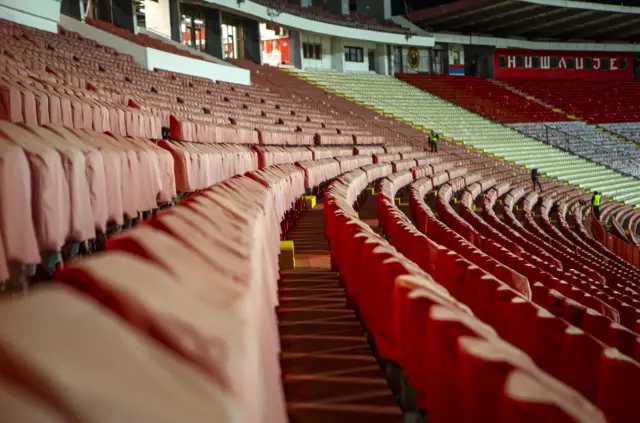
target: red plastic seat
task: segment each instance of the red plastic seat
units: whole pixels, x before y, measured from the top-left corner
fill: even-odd
[[[640,364],[613,348],[607,348],[602,355],[599,368],[598,405],[604,412],[611,423],[630,423],[640,421],[640,403],[637,396],[640,391]]]

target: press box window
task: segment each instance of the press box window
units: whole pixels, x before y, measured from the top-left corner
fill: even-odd
[[[321,60],[322,58],[322,49],[320,44],[303,43],[303,55],[304,59],[308,59]]]
[[[557,69],[558,67],[559,61],[557,56],[551,56],[550,61],[550,65],[551,69]]]
[[[460,64],[460,52],[458,51],[452,51],[452,54],[453,64],[458,65]]]
[[[499,58],[499,67],[502,69],[506,68],[507,66],[506,56],[502,55],[500,55]]]
[[[358,47],[344,47],[345,61],[350,62],[357,62],[362,63],[364,62],[363,49],[364,48]]]
[[[571,57],[566,59],[566,64],[568,70],[574,70],[575,68],[575,58],[574,58]]]
[[[525,60],[524,56],[520,55],[519,55],[517,56],[516,57],[516,67],[519,68],[524,68],[525,66]]]
[[[608,58],[601,58],[600,61],[600,69],[603,70],[610,70],[610,59]]]
[[[540,69],[541,65],[541,61],[540,57],[536,56],[534,57],[532,57],[532,68],[535,69]]]
[[[627,60],[627,58],[620,58],[619,61],[619,69],[624,70],[626,70],[628,65]]]
[[[588,57],[587,56],[584,60],[584,69],[587,70],[592,70],[593,68],[593,62],[592,58]]]

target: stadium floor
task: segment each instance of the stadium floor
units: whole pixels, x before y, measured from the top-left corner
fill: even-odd
[[[346,296],[339,284],[338,273],[331,271],[329,245],[324,238],[322,202],[313,209],[305,213],[290,234],[295,246],[296,269],[281,272],[280,290],[279,325],[282,347],[282,367],[285,395],[291,423],[313,423],[317,422],[348,423],[362,422],[375,423],[403,422],[403,416],[373,354],[354,312],[346,307]],[[361,210],[362,214],[375,216],[375,197],[368,197]]]

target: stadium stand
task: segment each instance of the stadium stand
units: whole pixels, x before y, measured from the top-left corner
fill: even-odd
[[[601,124],[602,127],[615,133],[620,135],[626,139],[630,140],[636,143],[636,144],[640,144],[640,123],[630,123]]]
[[[357,12],[351,12],[347,15],[334,13],[316,5],[304,6],[290,2],[286,0],[256,0],[257,3],[272,9],[281,11],[321,22],[367,30],[385,32],[405,34],[410,34],[410,31],[390,20],[381,20],[365,14]]]
[[[640,84],[633,81],[614,81],[548,80],[523,81],[519,80],[507,80],[506,83],[510,86],[542,100],[591,123],[613,123],[634,122],[638,121],[640,114],[640,107],[637,102],[640,97]]]
[[[519,93],[508,88],[509,84],[501,84],[477,77],[431,75],[399,74],[398,78],[416,87],[429,92],[488,118],[506,124],[530,137],[542,140],[571,153],[599,163],[624,174],[637,177],[640,156],[636,148],[620,140],[618,134],[608,134],[596,125],[590,125],[580,122],[573,122],[557,109],[543,105],[526,93]],[[617,116],[617,110],[624,109],[624,113],[633,114],[633,101],[627,102],[622,98],[611,115]],[[543,100],[556,103],[557,93],[553,85],[548,89],[553,89],[553,95],[544,95]],[[609,109],[611,105],[592,100],[591,96],[584,101]],[[514,87],[524,90],[535,83],[516,83]],[[618,95],[618,89],[606,94],[606,98]],[[575,93],[568,96],[572,102],[577,101]],[[604,93],[600,91],[600,96],[604,98]]]
[[[633,144],[622,141],[617,135],[604,132],[602,128],[582,122],[548,122],[544,123],[529,123],[508,125],[527,135],[550,143],[555,146],[571,153],[599,163],[624,174],[636,177],[640,176],[640,152]]]
[[[11,421],[94,422],[256,422],[273,423],[331,421],[396,422],[407,417],[436,423],[497,422],[628,423],[640,420],[640,269],[640,250],[622,241],[628,228],[632,239],[640,217],[632,206],[640,201],[639,181],[594,162],[633,173],[632,165],[606,153],[607,145],[626,155],[627,144],[589,124],[557,120],[545,124],[543,144],[540,123],[558,113],[488,80],[438,77],[399,80],[375,75],[282,71],[235,60],[233,64],[252,70],[251,87],[139,67],[132,58],[67,30],[51,34],[0,20],[0,93],[0,279],[7,288],[28,288],[28,279],[39,286],[23,298],[0,302],[0,413]],[[424,127],[446,134],[437,153],[426,153]],[[295,240],[297,268],[284,271],[282,247]],[[592,216],[589,190],[605,192],[599,221]],[[163,46],[93,21],[111,33],[143,45]],[[531,184],[528,167],[544,171],[541,193]],[[375,30],[382,24],[357,18],[359,27]],[[33,275],[36,269],[44,274],[45,284]],[[605,232],[610,223],[621,237]],[[498,123],[518,124],[518,131]]]
[[[566,116],[556,113],[550,108],[533,101],[523,101],[522,96],[489,80],[474,76],[468,76],[464,77],[444,75],[412,74],[396,74],[397,78],[416,87],[429,92],[488,118],[504,123],[543,122],[566,121]]]
[[[413,123],[432,129],[456,140],[505,160],[530,168],[535,168],[551,177],[591,190],[598,190],[620,201],[636,204],[640,201],[640,183],[633,178],[627,177],[594,162],[588,161],[482,117],[434,95],[418,89],[393,78],[376,75],[368,75],[310,72],[300,72],[299,74],[336,91]]]

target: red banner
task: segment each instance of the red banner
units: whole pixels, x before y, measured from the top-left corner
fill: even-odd
[[[496,79],[515,79],[519,78],[538,79],[571,79],[619,81],[624,80],[633,80],[633,64],[631,55],[623,53],[595,52],[576,52],[509,49],[497,49],[494,53],[494,75]]]

